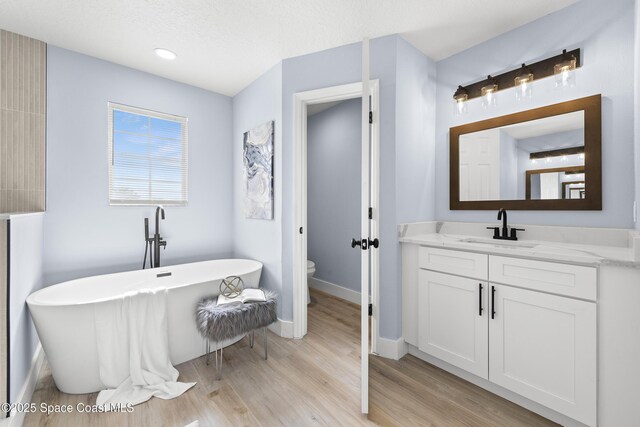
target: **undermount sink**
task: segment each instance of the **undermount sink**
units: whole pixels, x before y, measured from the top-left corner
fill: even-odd
[[[532,248],[538,246],[537,244],[515,241],[495,239],[471,238],[462,239],[461,242],[468,243],[473,243],[489,245],[496,246],[504,246],[518,248]]]

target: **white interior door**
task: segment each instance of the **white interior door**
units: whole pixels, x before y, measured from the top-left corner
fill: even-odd
[[[477,200],[500,200],[500,139],[499,130],[492,129],[490,130],[461,135],[459,145],[460,197],[460,201]]]
[[[370,197],[370,125],[369,120],[370,106],[369,95],[370,91],[369,72],[369,39],[363,40],[362,61],[362,149],[361,173],[362,175],[361,184],[361,284],[361,413],[368,413],[368,381],[369,371],[368,367],[369,347],[369,317],[368,313],[369,295],[370,262],[369,251],[370,224],[369,217]]]
[[[306,276],[307,240],[305,231],[307,227],[307,156],[307,105],[325,103],[362,97],[362,143],[361,221],[361,229],[360,236],[354,236],[354,247],[361,252],[361,406],[363,414],[368,412],[368,357],[371,352],[375,352],[378,327],[378,302],[379,256],[376,243],[370,247],[369,240],[377,241],[378,234],[379,166],[379,129],[378,125],[379,95],[379,81],[368,79],[368,41],[363,42],[363,81],[355,83],[297,93],[294,98],[295,106],[294,114],[296,141],[294,145],[294,203],[296,223],[293,242],[294,246],[293,276],[294,280],[293,295],[293,338],[303,338],[307,332],[307,280]],[[369,293],[370,287],[373,312],[371,320],[372,338],[369,346]],[[373,123],[368,120],[371,111]]]

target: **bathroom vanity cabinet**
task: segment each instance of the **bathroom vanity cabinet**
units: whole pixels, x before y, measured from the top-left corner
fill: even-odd
[[[403,245],[403,330],[405,342],[424,353],[585,424],[596,425],[597,391],[597,267],[576,265],[414,245]]]

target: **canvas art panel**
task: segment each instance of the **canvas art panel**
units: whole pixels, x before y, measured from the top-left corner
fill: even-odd
[[[245,196],[244,203],[245,218],[273,220],[273,155],[274,121],[269,121],[244,133],[243,143],[244,183]]]

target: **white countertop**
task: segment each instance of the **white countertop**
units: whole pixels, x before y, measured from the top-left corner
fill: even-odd
[[[637,257],[637,249],[632,246],[604,246],[596,245],[521,239],[515,242],[509,241],[493,240],[490,234],[485,236],[438,233],[428,232],[426,233],[411,233],[399,238],[400,242],[432,247],[467,251],[522,258],[590,265],[606,264],[640,268],[640,261]]]

